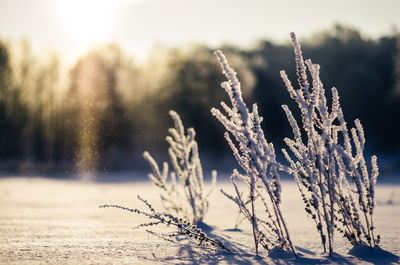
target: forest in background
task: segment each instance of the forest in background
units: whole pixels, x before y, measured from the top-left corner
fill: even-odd
[[[204,45],[187,45],[182,47],[153,49],[146,61],[138,64],[134,58],[127,56],[115,43],[95,48],[77,60],[70,69],[64,70],[62,66],[62,55],[55,55],[45,60],[33,54],[27,41],[21,42],[17,48],[0,40],[0,170],[77,170],[81,172],[117,170],[148,169],[141,155],[147,149],[159,159],[165,158],[167,145],[164,139],[173,123],[167,112],[172,108],[180,114],[186,127],[194,127],[206,168],[209,161],[213,167],[223,167],[232,157],[223,137],[223,128],[210,113],[210,109],[226,98],[225,91],[219,86],[224,78],[211,48]],[[400,37],[398,32],[375,39],[364,36],[357,29],[342,25],[336,25],[329,29],[310,36],[298,36],[302,44],[304,56],[321,65],[321,79],[326,89],[334,86],[338,89],[346,120],[350,123],[356,118],[360,119],[365,129],[367,141],[367,152],[393,159],[391,163],[400,169]],[[291,135],[291,128],[280,105],[286,104],[295,109],[278,72],[284,68],[291,79],[295,80],[295,61],[288,33],[288,43],[278,44],[264,39],[248,49],[227,45],[221,47],[231,64],[237,71],[243,87],[245,100],[248,104],[257,103],[264,120],[263,124],[267,139],[273,142],[277,150],[284,146],[283,138]]]

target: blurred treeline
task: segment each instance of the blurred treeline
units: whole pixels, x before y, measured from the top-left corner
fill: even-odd
[[[0,41],[0,166],[12,168],[28,165],[47,169],[77,169],[83,171],[138,168],[144,165],[141,152],[148,150],[161,156],[166,153],[165,135],[172,124],[167,111],[173,109],[180,113],[186,126],[195,128],[201,151],[211,161],[217,162],[231,155],[224,140],[222,127],[210,114],[210,107],[219,106],[219,102],[228,99],[219,84],[224,80],[211,48],[202,45],[185,47],[153,49],[146,62],[137,63],[114,44],[93,49],[83,56],[69,69],[63,70],[60,57],[55,55],[47,59],[37,58],[30,49],[29,43],[25,41],[16,49]],[[366,132],[368,152],[390,155],[400,152],[400,40],[398,32],[376,39],[365,38],[359,31],[347,26],[337,25],[330,29],[308,37],[298,36],[302,44],[304,56],[321,65],[321,79],[327,89],[333,86],[338,88],[347,123],[352,127],[354,118],[360,118]],[[230,46],[221,47],[238,73],[248,103],[257,102],[262,115],[267,138],[274,143],[277,149],[283,146],[283,138],[291,135],[290,127],[281,108],[281,104],[288,104],[292,110],[296,109],[280,78],[279,71],[285,69],[295,84],[295,65],[293,51],[289,42],[280,45],[270,41],[260,41],[252,49],[246,49]]]

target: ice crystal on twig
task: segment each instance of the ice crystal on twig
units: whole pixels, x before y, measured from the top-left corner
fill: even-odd
[[[242,97],[242,92],[240,83],[236,76],[236,72],[230,67],[224,55],[221,51],[216,51],[215,53],[222,68],[223,72],[228,81],[221,84],[229,96],[231,107],[221,101],[221,105],[226,114],[224,114],[218,109],[214,108],[210,111],[223,125],[226,129],[225,137],[239,165],[246,174],[241,174],[236,170],[234,170],[231,179],[235,189],[235,195],[230,195],[223,191],[221,192],[234,202],[239,208],[241,212],[251,224],[257,256],[259,245],[268,250],[278,246],[291,251],[296,255],[296,253],[292,243],[281,211],[280,204],[281,200],[280,196],[281,188],[279,180],[279,171],[286,168],[276,161],[274,148],[272,143],[268,143],[261,128],[262,117],[259,116],[257,105],[253,105],[252,112],[249,111]],[[245,203],[246,199],[242,197],[242,193],[239,189],[236,180],[241,180],[248,186],[249,192],[250,203]],[[256,203],[261,203],[264,207],[265,218],[261,218],[261,213],[256,213]],[[232,135],[234,140],[230,139]]]
[[[170,232],[158,232],[147,229],[145,230],[150,234],[167,241],[182,245],[182,239],[186,239],[186,243],[183,244],[192,248],[196,247],[214,252],[226,251],[230,252],[230,250],[224,246],[220,240],[210,237],[194,224],[187,220],[186,219],[177,217],[169,213],[161,212],[157,212],[148,201],[138,196],[138,199],[145,204],[149,211],[144,211],[136,208],[134,209],[118,205],[101,205],[100,208],[116,208],[142,215],[150,219],[150,221],[139,225],[133,228],[136,229],[146,227],[151,227],[159,225],[163,225],[174,229]]]
[[[296,120],[287,106],[283,107],[293,131],[293,139],[286,138],[285,141],[294,157],[290,157],[286,150],[282,150],[289,162],[303,200],[305,204],[305,210],[314,221],[321,236],[321,240],[325,251],[328,244],[328,254],[332,254],[333,249],[334,227],[353,244],[363,243],[363,239],[372,247],[379,243],[379,237],[374,237],[373,215],[374,201],[374,188],[378,174],[378,169],[375,155],[372,159],[372,172],[369,176],[363,153],[365,140],[363,129],[359,120],[355,120],[355,128],[351,129],[351,138],[348,130],[339,101],[339,97],[337,89],[332,87],[332,105],[329,111],[325,94],[325,90],[319,76],[320,66],[308,60],[304,62],[300,45],[297,41],[295,33],[290,33],[294,49],[297,71],[299,89],[294,89],[285,72],[281,70],[281,76],[292,99],[296,101],[301,113],[301,119],[304,135]],[[349,177],[356,188],[354,191],[348,181]],[[312,85],[308,82],[307,69],[311,77]],[[352,149],[353,145],[356,150],[354,157]],[[360,209],[363,214],[363,221],[360,215]],[[354,197],[358,198],[356,204]]]
[[[150,179],[161,191],[161,199],[166,210],[175,213],[193,221],[196,224],[202,222],[205,215],[209,207],[209,203],[208,198],[215,185],[217,172],[212,170],[212,186],[210,192],[204,192],[203,173],[198,151],[198,145],[195,139],[195,129],[189,128],[186,135],[180,116],[176,112],[171,110],[169,113],[173,120],[175,127],[169,129],[170,136],[167,136],[166,139],[170,146],[168,150],[173,169],[171,172],[169,172],[168,163],[164,162],[162,171],[161,172],[156,162],[146,150],[143,155],[150,165],[152,169],[153,173],[148,175]],[[178,177],[178,183],[181,185],[177,185],[176,177]],[[167,181],[168,176],[170,176],[170,182]]]

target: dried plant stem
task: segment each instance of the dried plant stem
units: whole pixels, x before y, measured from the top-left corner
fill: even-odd
[[[217,239],[208,236],[199,228],[196,225],[185,219],[176,217],[170,213],[157,212],[148,201],[138,196],[137,198],[146,205],[150,212],[146,212],[142,210],[130,208],[118,205],[107,204],[99,206],[101,208],[116,208],[145,216],[151,220],[155,220],[138,225],[134,229],[159,225],[163,224],[169,227],[171,226],[176,228],[175,232],[166,233],[156,232],[149,230],[145,230],[149,233],[165,240],[175,243],[180,243],[177,239],[178,236],[185,236],[189,241],[188,246],[211,250],[217,252],[221,250],[232,252],[228,248],[224,246],[222,242]]]
[[[351,138],[340,105],[337,89],[332,88],[332,107],[328,110],[324,87],[319,77],[319,65],[312,63],[310,59],[304,62],[300,45],[297,41],[295,34],[291,32],[291,37],[295,54],[299,89],[294,89],[285,72],[281,70],[281,76],[292,99],[296,101],[301,113],[301,120],[306,137],[302,137],[300,128],[287,106],[282,106],[286,114],[293,131],[294,139],[285,138],[285,142],[295,157],[294,161],[284,149],[283,154],[289,162],[302,198],[306,205],[305,210],[316,223],[323,247],[325,252],[327,244],[329,256],[333,253],[334,228],[353,244],[363,244],[362,234],[371,248],[379,242],[379,236],[375,237],[373,230],[374,187],[378,174],[378,169],[375,155],[371,161],[372,167],[371,176],[369,176],[363,154],[365,139],[363,130],[360,122],[355,119],[355,128],[351,129]],[[307,69],[310,73],[312,81],[312,86],[307,82]],[[355,189],[351,188],[346,177],[351,177]],[[360,219],[359,208],[363,212],[364,222]],[[356,193],[358,197],[358,208],[353,197]],[[352,151],[353,145],[357,151],[354,156]]]
[[[297,255],[290,238],[280,207],[280,193],[281,189],[278,171],[287,171],[287,168],[276,161],[275,151],[272,143],[268,143],[261,128],[262,117],[258,115],[258,107],[254,103],[252,112],[249,111],[242,97],[241,85],[239,81],[236,77],[236,73],[229,65],[225,57],[221,51],[215,52],[227,81],[222,84],[230,99],[231,107],[221,101],[221,106],[226,113],[224,115],[220,110],[213,108],[210,112],[223,124],[227,131],[225,137],[240,167],[244,170],[245,174],[239,174],[236,169],[232,172],[231,180],[235,188],[235,195],[230,195],[224,192],[223,194],[236,203],[242,213],[251,224],[255,246],[256,254],[259,255],[259,245],[268,250],[274,247],[280,247],[292,251],[295,256]],[[245,203],[235,182],[236,178],[247,184],[249,194],[250,204]],[[264,206],[268,218],[259,218],[256,209],[256,204],[261,200]],[[270,199],[270,203],[266,203],[262,194],[266,194]],[[230,135],[233,135],[234,141],[232,140]]]
[[[149,163],[152,169],[153,173],[149,175],[150,180],[161,189],[161,198],[166,210],[190,219],[196,224],[202,222],[209,207],[209,203],[208,198],[215,185],[217,175],[216,171],[212,171],[211,189],[206,195],[204,191],[203,173],[198,151],[198,145],[195,139],[195,132],[193,128],[189,128],[186,135],[181,118],[176,112],[171,110],[169,113],[174,122],[175,127],[169,129],[170,136],[165,137],[170,146],[168,151],[173,169],[170,173],[168,165],[165,161],[161,172],[156,162],[148,152],[144,152],[143,156]],[[168,176],[170,179],[170,183],[167,183]],[[178,179],[179,184],[176,181],[176,176]]]

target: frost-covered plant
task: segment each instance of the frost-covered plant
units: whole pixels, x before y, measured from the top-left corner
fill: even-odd
[[[324,88],[319,76],[320,66],[308,60],[304,62],[300,45],[297,41],[295,34],[291,32],[291,37],[294,48],[296,63],[299,89],[294,89],[285,72],[281,70],[281,76],[292,99],[296,101],[300,110],[304,135],[287,105],[282,105],[294,134],[293,140],[286,137],[285,141],[295,158],[293,160],[283,148],[283,152],[290,163],[294,177],[306,207],[305,210],[314,221],[321,236],[321,240],[325,252],[327,244],[330,256],[333,250],[334,227],[353,244],[362,243],[362,235],[371,247],[379,242],[379,237],[375,238],[373,231],[374,188],[378,174],[378,169],[375,156],[372,157],[372,173],[369,177],[363,154],[365,140],[363,130],[359,120],[355,120],[356,127],[350,130],[356,151],[353,157],[351,140],[339,101],[339,97],[336,88],[332,88],[332,107],[328,108]],[[348,181],[349,176],[357,189],[352,189]],[[308,80],[307,68],[313,81],[311,86]],[[364,222],[360,217],[359,210],[364,214]],[[354,196],[358,197],[358,206],[355,202]]]
[[[149,211],[147,212],[136,208],[134,209],[118,205],[101,205],[100,208],[116,208],[131,212],[145,216],[151,220],[150,222],[144,223],[133,228],[136,229],[146,227],[151,227],[159,225],[163,225],[174,228],[173,231],[167,232],[158,232],[146,229],[148,233],[167,241],[182,245],[183,244],[192,248],[201,248],[215,252],[226,251],[230,252],[230,250],[224,246],[220,240],[210,237],[194,224],[185,219],[177,217],[169,213],[161,212],[157,212],[148,201],[138,196],[138,199],[145,204]]]
[[[243,101],[240,83],[236,76],[236,72],[230,67],[225,57],[221,51],[215,52],[227,81],[221,84],[229,96],[232,105],[230,108],[226,103],[220,102],[222,107],[227,114],[223,114],[220,110],[213,108],[210,112],[221,122],[226,129],[225,137],[232,150],[235,157],[239,165],[243,169],[244,175],[235,169],[231,177],[235,192],[234,196],[222,191],[223,194],[236,203],[242,213],[251,224],[257,256],[259,245],[269,250],[275,247],[280,247],[291,251],[296,255],[290,236],[281,211],[280,204],[281,200],[280,195],[281,191],[279,171],[285,169],[281,164],[276,161],[275,152],[272,143],[268,143],[265,138],[261,126],[262,118],[259,116],[256,103],[254,104],[252,112],[250,112]],[[246,203],[247,197],[243,198],[236,182],[238,179],[242,181],[248,186],[249,192],[250,203]],[[262,203],[266,217],[261,219],[261,213],[256,212],[256,203]],[[230,133],[234,138],[236,142],[235,144],[231,138]]]
[[[337,182],[338,188],[337,201],[339,218],[335,218],[341,226],[335,226],[339,231],[345,237],[354,245],[366,243],[372,248],[380,243],[380,235],[375,235],[374,230],[375,230],[373,218],[375,203],[375,186],[379,172],[376,155],[371,157],[371,170],[369,175],[363,152],[364,151],[365,139],[363,128],[359,120],[355,120],[355,128],[350,129],[355,149],[354,157],[352,154],[352,148],[348,131],[341,112],[339,117],[343,129],[342,133],[344,140],[344,145],[336,145],[335,156],[339,167],[338,170],[339,178]],[[347,177],[350,178],[355,188],[350,186]],[[356,197],[356,204],[354,197]]]
[[[239,206],[238,209],[237,215],[235,219],[234,229],[239,229],[239,227],[243,222],[246,218],[242,213],[242,212]],[[242,199],[244,203],[244,205],[247,205],[251,203],[250,195],[249,197],[247,193],[247,196],[242,193],[244,192],[241,192],[240,196]]]
[[[176,112],[171,110],[169,113],[174,122],[175,128],[169,128],[170,136],[167,136],[166,139],[170,146],[168,150],[173,169],[170,173],[168,163],[164,162],[162,171],[161,172],[156,162],[146,150],[143,155],[150,165],[152,169],[153,173],[149,175],[150,180],[161,189],[161,197],[164,208],[168,211],[175,213],[188,219],[197,224],[203,221],[205,215],[209,208],[209,203],[208,199],[216,182],[216,171],[212,170],[212,183],[211,190],[206,193],[203,188],[203,173],[198,151],[198,145],[195,139],[195,129],[189,128],[186,135],[180,116]],[[181,185],[177,185],[176,176],[178,177],[178,183]],[[167,181],[169,175],[171,181]]]

